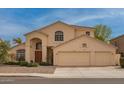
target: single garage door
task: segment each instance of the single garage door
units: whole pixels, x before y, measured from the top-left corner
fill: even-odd
[[[95,64],[97,66],[105,66],[112,65],[112,53],[110,52],[96,52],[95,55],[95,61],[96,59]]]
[[[61,66],[89,66],[90,64],[90,53],[88,52],[60,52],[59,55],[59,60],[58,65]]]

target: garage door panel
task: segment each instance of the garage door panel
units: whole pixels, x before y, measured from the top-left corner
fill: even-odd
[[[65,66],[89,66],[90,64],[89,65],[90,61],[90,53],[89,52],[85,53],[81,52],[66,52],[64,53],[59,53],[59,60],[58,65]]]
[[[112,57],[112,53],[108,52],[96,52],[95,55],[95,65],[98,66],[106,66],[111,65]]]

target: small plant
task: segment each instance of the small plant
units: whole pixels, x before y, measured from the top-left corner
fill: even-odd
[[[9,62],[5,62],[2,64],[9,65],[17,65],[29,67],[37,67],[39,65],[36,63],[29,62],[31,63],[29,63],[25,61],[19,61],[17,62],[11,61]]]
[[[27,67],[37,67],[39,65],[36,63],[28,63]]]
[[[40,65],[43,66],[48,66],[51,65],[47,62],[41,62]]]
[[[22,66],[27,66],[29,63],[25,61],[20,61],[19,65]]]
[[[8,62],[3,63],[3,64],[10,65],[19,65],[19,62],[10,61]]]
[[[124,68],[124,57],[121,57],[120,60],[120,64],[121,68]]]

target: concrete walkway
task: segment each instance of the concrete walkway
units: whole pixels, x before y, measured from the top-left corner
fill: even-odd
[[[34,73],[0,73],[0,76],[38,76],[46,78],[124,78],[124,69],[119,68],[121,67],[115,66],[111,66],[113,67],[57,67],[54,73],[55,74],[50,74]]]

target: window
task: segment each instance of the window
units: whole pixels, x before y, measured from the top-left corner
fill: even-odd
[[[55,34],[55,41],[63,41],[64,39],[63,32],[61,31],[56,31]]]
[[[16,60],[19,61],[25,61],[25,50],[23,49],[19,50],[17,50],[16,53]]]
[[[88,36],[90,36],[90,32],[87,31],[86,34]]]
[[[117,48],[118,46],[118,42],[115,41],[114,44]]]
[[[86,48],[87,46],[86,42],[85,44],[84,42],[82,45],[83,48]]]
[[[36,48],[37,50],[42,48],[42,44],[43,43],[39,42],[37,43],[36,44]]]

